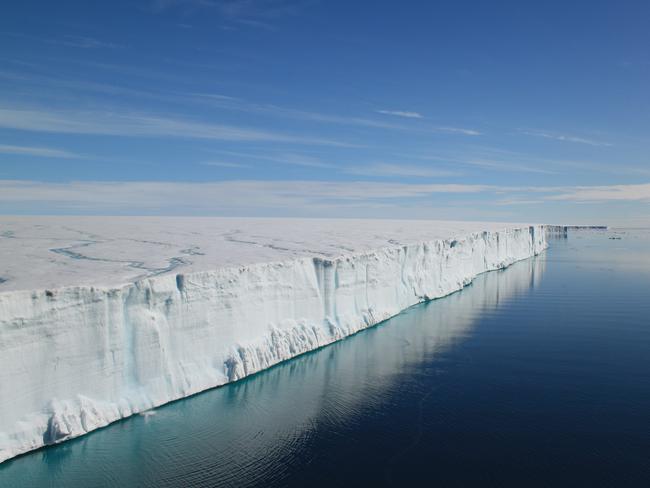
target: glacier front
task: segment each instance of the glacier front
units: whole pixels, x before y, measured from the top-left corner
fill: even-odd
[[[412,305],[457,291],[479,274],[537,254],[546,248],[546,227],[541,225],[425,221],[188,218],[40,217],[0,217],[0,461],[43,446],[73,438],[128,416],[249,375],[279,362],[330,343],[389,318]]]

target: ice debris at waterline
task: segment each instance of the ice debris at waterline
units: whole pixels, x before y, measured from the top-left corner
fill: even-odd
[[[409,306],[457,291],[482,272],[502,268],[545,250],[547,227],[539,225],[422,221],[177,218],[1,218],[0,223],[0,340],[0,461],[43,446],[71,439],[135,413],[146,412],[162,404],[239,379],[297,355],[325,345],[392,317]]]

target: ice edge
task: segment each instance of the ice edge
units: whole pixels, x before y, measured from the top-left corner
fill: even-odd
[[[341,256],[333,259],[309,258],[150,278],[118,287],[70,287],[44,291],[15,291],[0,293],[0,389],[0,462],[47,445],[69,440],[123,418],[190,395],[246,377],[288,359],[326,345],[381,322],[418,303],[458,291],[483,272],[503,268],[515,262],[538,254],[547,247],[546,232],[558,232],[558,227],[537,225],[474,233],[462,238],[430,241]]]

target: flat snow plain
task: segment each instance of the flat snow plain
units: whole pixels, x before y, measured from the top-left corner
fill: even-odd
[[[290,358],[328,344],[394,316],[409,306],[458,291],[477,275],[535,255],[547,247],[545,225],[425,221],[93,217],[0,217],[0,462],[33,449],[74,438],[128,416],[198,392],[242,378]]]
[[[345,255],[442,239],[454,239],[478,232],[524,227],[528,224],[407,220],[307,219],[280,219],[172,217],[0,217],[0,292],[15,290],[49,289],[67,286],[114,286],[164,274],[186,273],[259,263],[290,260],[301,257],[334,258]]]

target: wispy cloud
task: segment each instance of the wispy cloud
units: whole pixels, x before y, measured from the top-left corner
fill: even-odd
[[[59,183],[30,181],[0,180],[0,203],[25,204],[44,203],[55,204],[60,207],[83,208],[84,212],[118,210],[127,210],[133,213],[177,206],[200,211],[217,211],[234,207],[285,208],[323,204],[343,206],[375,203],[389,201],[394,205],[402,205],[410,199],[427,197],[436,194],[475,194],[485,191],[490,188],[482,185],[434,184],[409,184],[372,182],[302,181],[267,181],[243,180],[197,183],[171,182],[78,182]]]
[[[377,163],[369,165],[348,167],[343,172],[354,175],[373,176],[396,177],[416,177],[431,178],[457,176],[462,173],[455,171],[443,170],[429,167],[399,164]]]
[[[263,113],[271,116],[282,117],[319,123],[365,127],[371,128],[403,131],[423,134],[440,133],[458,134],[462,135],[475,136],[482,135],[479,131],[473,129],[444,126],[422,125],[417,126],[407,125],[364,117],[330,114],[290,108],[269,104],[259,104],[229,96],[202,93],[188,95],[199,98],[203,103],[207,100],[215,105],[225,109],[253,113]],[[403,115],[410,112],[402,112],[402,118],[410,117]],[[417,120],[417,116],[411,115],[410,118]]]
[[[56,38],[45,38],[18,33],[6,32],[3,34],[6,35],[17,38],[30,39],[49,44],[70,47],[86,49],[107,48],[112,49],[124,47],[119,44],[110,42],[102,41],[92,37],[87,36],[67,35]]]
[[[582,170],[619,175],[650,176],[650,169],[647,165],[643,167],[639,166],[625,165],[617,163],[602,163],[578,161],[562,161],[556,163],[569,167],[577,168]]]
[[[0,144],[0,153],[4,154],[21,155],[54,158],[62,158],[69,159],[82,157],[82,156],[65,150],[53,148],[42,147],[22,146],[8,145]]]
[[[204,104],[206,100],[219,107],[224,109],[252,113],[256,113],[299,120],[322,123],[345,125],[353,125],[373,128],[394,129],[408,129],[408,128],[392,123],[360,117],[336,115],[297,109],[270,104],[256,103],[233,97],[226,96],[219,94],[211,94],[201,93],[188,95],[196,97]]]
[[[509,198],[505,199],[499,200],[493,203],[498,206],[504,206],[506,207],[522,205],[539,205],[544,203],[544,200],[538,199],[514,198]]]
[[[544,174],[548,175],[557,174],[557,172],[549,169],[534,166],[524,163],[519,163],[505,162],[500,160],[482,159],[468,159],[461,162],[464,164],[485,169],[506,172],[533,173],[536,174]]]
[[[233,24],[239,24],[257,28],[272,29],[276,27],[269,22],[288,16],[295,15],[312,2],[293,0],[228,0],[224,1],[218,0],[154,0],[151,4],[152,10],[157,13],[162,13],[171,9],[181,9],[187,15],[205,11],[212,12],[223,22],[227,23],[231,28]]]
[[[62,133],[106,135],[117,136],[174,137],[237,141],[258,141],[312,145],[324,145],[344,147],[351,145],[343,142],[325,139],[290,135],[268,131],[227,125],[213,124],[172,117],[163,117],[149,114],[104,112],[54,111],[11,109],[0,108],[0,127],[30,131]]]
[[[57,44],[70,47],[75,47],[85,49],[107,48],[114,49],[123,47],[122,45],[110,42],[101,41],[92,37],[82,36],[75,36],[69,35],[59,39],[47,39],[46,42],[53,44]]]
[[[417,159],[432,160],[473,166],[496,171],[545,174],[550,175],[570,174],[572,168],[584,171],[618,175],[650,176],[650,167],[646,164],[629,165],[618,162],[601,162],[551,158],[488,146],[472,145],[461,151],[444,152],[430,155],[425,154],[410,156]]]
[[[331,114],[291,108],[269,104],[251,102],[243,99],[220,93],[183,93],[138,89],[110,83],[103,83],[78,79],[57,78],[50,75],[35,75],[4,70],[0,72],[0,77],[22,87],[26,84],[45,88],[50,95],[57,89],[62,93],[75,96],[81,91],[93,93],[113,99],[117,96],[124,96],[139,101],[146,99],[155,100],[176,105],[182,109],[187,109],[188,104],[205,106],[206,102],[221,109],[303,121],[320,124],[347,126],[355,126],[364,128],[399,131],[425,135],[434,133],[453,134],[468,136],[479,136],[481,132],[468,128],[445,126],[436,126],[429,124],[408,125],[397,122],[350,115]],[[109,69],[122,70],[131,70],[128,67],[109,66]],[[133,74],[138,76],[146,74],[136,70]],[[96,62],[91,65],[104,69],[105,65],[96,66]]]
[[[650,202],[650,184],[601,186],[549,187],[520,187],[471,184],[450,184],[392,183],[361,181],[278,180],[274,181],[238,180],[203,182],[108,181],[104,182],[82,181],[62,183],[8,180],[0,180],[0,203],[17,209],[32,208],[46,204],[49,208],[73,212],[90,213],[94,212],[159,213],[180,212],[221,214],[236,209],[274,209],[286,214],[298,208],[310,209],[322,206],[339,209],[381,206],[385,208],[414,208],[436,196],[443,199],[444,206],[462,203],[473,206],[491,204],[498,206],[541,204],[545,202],[560,201],[582,203],[625,201]],[[539,195],[531,199],[530,194]]]
[[[285,153],[269,154],[268,151],[263,154],[250,153],[234,151],[220,151],[213,151],[216,153],[245,159],[247,161],[266,161],[284,165],[288,165],[328,169],[336,168],[337,166],[323,161],[313,156],[299,153]]]
[[[437,127],[436,129],[441,132],[453,133],[466,135],[473,136],[477,136],[483,134],[478,131],[473,129],[469,129],[454,127]]]
[[[220,101],[237,101],[241,99],[238,99],[238,98],[221,94],[207,93],[198,93],[194,94],[190,94],[193,96],[201,97],[213,100]]]
[[[45,73],[40,75],[29,73],[4,70],[0,70],[0,80],[11,82],[20,87],[42,87],[41,92],[45,92],[50,99],[58,90],[64,93],[76,96],[81,92],[94,94],[102,96],[109,96],[112,100],[116,96],[123,96],[139,101],[150,99],[180,105],[195,101],[193,98],[176,94],[157,90],[151,87],[144,89],[137,89],[117,84],[83,80],[83,79],[60,77]],[[228,100],[236,100],[226,96],[212,95],[215,99]],[[166,77],[166,75],[153,72],[151,77]],[[119,66],[109,68],[119,71]],[[177,77],[171,82],[181,82]],[[125,72],[131,68],[124,67]]]
[[[241,25],[269,30],[276,30],[276,27],[272,24],[258,20],[242,18],[243,19],[236,19],[233,21]]]
[[[229,162],[219,161],[204,161],[199,163],[204,166],[209,166],[227,168],[237,169],[244,168],[249,168],[250,166],[245,164]]]
[[[326,169],[336,167],[334,165],[327,163],[316,157],[302,154],[292,153],[284,153],[274,158],[275,161],[284,164],[316,168],[322,168]]]
[[[645,184],[612,185],[606,186],[581,186],[564,189],[557,195],[551,195],[545,198],[548,200],[586,202],[628,201],[635,201],[650,202],[650,183]]]
[[[596,140],[572,135],[552,132],[533,130],[520,130],[519,132],[523,134],[538,137],[560,141],[583,144],[594,146],[612,146],[611,143]]]
[[[384,110],[376,110],[376,112],[380,114],[397,116],[407,118],[413,118],[420,119],[424,117],[420,113],[412,111],[406,111]]]
[[[67,93],[89,92],[113,97],[119,95],[131,98],[135,100],[150,99],[157,100],[182,106],[208,103],[221,109],[310,122],[321,124],[345,125],[392,130],[401,130],[423,132],[438,131],[438,128],[422,129],[412,128],[389,122],[359,117],[322,113],[296,109],[269,104],[251,102],[235,97],[219,93],[179,93],[159,92],[151,89],[143,90],[114,84],[76,79],[57,78],[50,75],[36,75],[4,70],[0,72],[0,78],[22,85],[28,84],[45,88],[49,93],[54,89],[59,89]],[[123,69],[130,70],[131,68],[109,65],[108,69],[119,71]],[[136,69],[133,74],[138,76],[147,74]],[[449,132],[446,128],[440,132]],[[172,81],[176,82],[183,81],[177,79]],[[104,64],[99,68],[107,68]],[[462,128],[457,131],[462,133]],[[158,73],[153,74],[158,77]]]
[[[442,153],[438,155],[426,155],[412,156],[417,159],[437,161],[458,166],[466,166],[501,172],[514,173],[553,174],[558,174],[558,172],[548,168],[548,163],[544,161],[539,161],[528,156],[517,153],[489,148],[478,147],[470,149],[464,152],[458,152]]]

